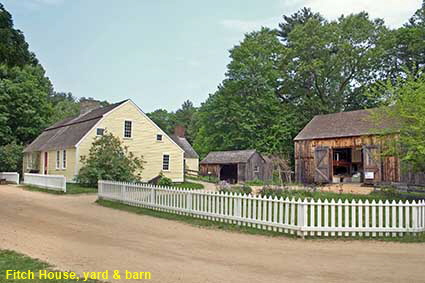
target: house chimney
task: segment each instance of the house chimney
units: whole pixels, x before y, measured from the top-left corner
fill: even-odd
[[[86,100],[80,101],[80,115],[86,114],[86,113],[90,112],[90,111],[101,107],[100,101],[96,100],[95,100],[89,99],[91,100]]]
[[[185,137],[185,127],[181,125],[177,125],[174,130],[174,134],[179,137]]]

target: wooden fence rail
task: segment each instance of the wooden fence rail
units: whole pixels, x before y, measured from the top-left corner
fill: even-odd
[[[24,173],[24,184],[31,185],[47,189],[61,191],[66,192],[66,180],[65,176],[59,175],[50,175],[36,174]]]
[[[402,236],[407,233],[415,234],[425,231],[425,204],[423,200],[418,202],[372,201],[344,201],[303,199],[275,198],[229,193],[209,192],[149,185],[107,181],[99,181],[98,198],[115,201],[131,205],[218,221],[298,235],[302,237],[309,236],[333,236],[346,237],[350,236],[371,237],[390,237]]]

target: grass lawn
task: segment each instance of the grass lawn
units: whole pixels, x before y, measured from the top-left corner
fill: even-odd
[[[37,259],[34,259],[24,255],[17,253],[13,251],[5,250],[0,250],[0,282],[7,283],[27,282],[44,283],[52,282],[59,283],[76,282],[79,280],[65,279],[39,279],[39,270],[56,271],[48,264]],[[34,274],[34,279],[27,280],[23,279],[13,279],[10,277],[6,279],[6,270],[14,270],[28,272],[26,271],[31,270]],[[102,282],[95,280],[90,280],[84,281],[84,276],[78,281],[82,281],[91,283],[98,282]]]
[[[284,237],[302,239],[295,235],[272,231],[273,230],[264,230],[240,225],[221,222],[171,213],[159,211],[151,209],[133,206],[107,200],[97,200],[96,203],[102,206],[110,208],[117,209],[133,213],[182,222],[198,227],[223,230],[232,232],[236,232],[257,235],[262,235],[274,237]],[[305,239],[324,240],[370,240],[414,243],[421,242],[425,242],[425,233],[421,233],[415,236],[410,234],[405,235],[402,237],[364,237],[357,236],[353,237],[351,236],[347,237],[343,236],[339,237],[314,237],[306,236]]]
[[[194,189],[204,189],[204,185],[196,183],[185,181],[187,182],[177,183],[173,183],[173,187],[181,188]]]
[[[217,184],[219,181],[217,177],[213,176],[207,177],[209,176],[190,176],[186,175],[185,178],[188,179],[197,180],[212,183]]]
[[[67,192],[65,193],[61,191],[56,191],[29,185],[22,185],[21,187],[27,190],[34,191],[43,192],[47,193],[63,195],[64,194],[80,194],[93,193],[97,193],[97,188],[89,187],[85,187],[78,184],[71,183],[67,183]]]

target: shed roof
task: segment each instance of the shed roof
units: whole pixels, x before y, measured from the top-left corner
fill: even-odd
[[[186,138],[177,136],[178,135],[172,134],[174,135],[170,135],[170,136],[175,143],[181,147],[184,151],[184,157],[187,158],[199,158],[198,154],[196,152]]]
[[[211,152],[199,163],[204,164],[219,164],[240,163],[246,163],[256,151],[251,149],[249,150],[243,150],[225,151],[221,151]]]
[[[24,152],[41,151],[64,149],[74,147],[95,124],[107,113],[129,100],[125,100],[120,102],[92,110],[84,114],[78,116],[67,118],[54,124],[46,129],[30,144],[24,149]]]
[[[373,109],[369,109],[346,112],[332,113],[334,114],[319,115],[315,116],[301,131],[294,139],[295,141],[300,140],[320,139],[331,138],[371,135],[378,134],[380,129],[382,129],[394,126],[394,121],[390,121],[390,119],[385,119],[377,123],[372,119],[372,115],[378,111],[378,107]]]

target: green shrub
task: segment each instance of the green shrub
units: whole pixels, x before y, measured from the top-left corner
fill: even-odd
[[[171,179],[164,176],[161,176],[160,180],[158,181],[158,185],[163,186],[173,186],[173,183]]]
[[[252,192],[252,188],[249,186],[245,184],[241,186],[224,187],[220,188],[219,191],[220,192],[230,193],[247,194],[251,194]]]
[[[93,187],[97,186],[98,180],[107,180],[131,182],[135,182],[140,181],[140,175],[143,168],[143,160],[141,156],[137,157],[131,152],[129,152],[127,147],[123,145],[120,139],[109,133],[101,137],[97,137],[93,143],[88,156],[82,156],[81,159],[83,165],[78,174],[76,180],[79,184]]]
[[[17,172],[21,173],[22,171],[23,150],[23,146],[18,144],[14,142],[11,143],[0,147],[0,172]]]
[[[246,185],[253,186],[261,186],[265,185],[265,182],[261,180],[257,179],[253,179],[255,180],[247,181],[245,183]]]

